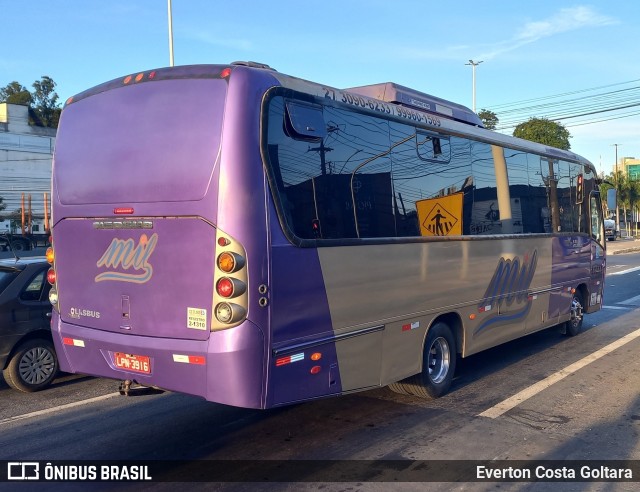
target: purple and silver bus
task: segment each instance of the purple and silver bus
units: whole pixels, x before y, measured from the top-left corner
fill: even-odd
[[[601,309],[604,288],[605,238],[595,167],[579,155],[485,130],[476,114],[460,105],[392,83],[337,89],[285,75],[263,65],[250,62],[165,68],[133,74],[92,88],[68,100],[62,113],[53,163],[52,292],[54,338],[61,369],[196,395],[215,402],[250,408],[267,408],[389,385],[395,392],[436,398],[449,390],[458,359],[555,325],[570,336],[579,333],[584,314]]]

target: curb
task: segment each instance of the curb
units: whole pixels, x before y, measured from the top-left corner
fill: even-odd
[[[620,254],[636,252],[640,252],[640,245],[639,247],[635,247],[627,248],[615,251],[607,251],[608,254],[614,254],[612,255]]]

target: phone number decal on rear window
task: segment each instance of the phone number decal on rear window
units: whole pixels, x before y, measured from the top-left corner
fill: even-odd
[[[439,127],[441,126],[441,121],[438,117],[431,115],[412,110],[407,108],[401,107],[397,107],[397,115],[420,123],[426,123],[429,125]]]
[[[397,106],[359,95],[327,88],[323,88],[324,93],[324,97],[358,107],[404,118],[420,123],[424,123],[432,126],[441,127],[441,120],[436,116],[424,113],[400,106]]]

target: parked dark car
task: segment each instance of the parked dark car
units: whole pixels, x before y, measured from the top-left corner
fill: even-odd
[[[50,323],[52,307],[48,299],[50,285],[46,278],[49,265],[43,256],[19,259],[0,259],[0,366],[3,370],[3,376],[8,385],[20,391],[29,392],[40,390],[51,384],[58,371],[58,361],[52,341]]]

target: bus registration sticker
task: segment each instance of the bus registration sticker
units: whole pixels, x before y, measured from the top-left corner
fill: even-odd
[[[195,308],[187,307],[187,328],[201,330],[206,330],[207,322],[207,313],[206,309]]]
[[[145,374],[151,374],[150,365],[150,359],[148,356],[134,355],[117,352],[113,354],[116,367],[125,370]]]

